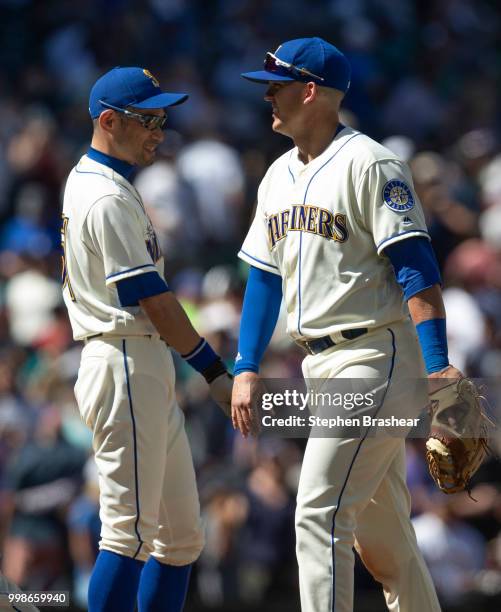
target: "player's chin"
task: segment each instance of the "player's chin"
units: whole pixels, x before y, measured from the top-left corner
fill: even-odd
[[[272,125],[272,130],[277,133],[279,133],[286,136],[290,136],[287,129],[283,122],[279,120],[275,120]]]
[[[140,166],[146,166],[150,165],[155,161],[156,157],[156,149],[153,150],[149,149],[144,149]]]
[[[278,117],[274,116],[272,124],[272,128],[275,132],[282,133],[283,127],[284,129],[284,125],[283,123]]]

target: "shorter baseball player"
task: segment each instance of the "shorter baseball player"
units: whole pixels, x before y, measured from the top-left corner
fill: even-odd
[[[307,354],[303,362],[303,374],[308,380],[361,379],[379,390],[375,417],[398,416],[404,408],[407,416],[417,417],[426,403],[426,394],[396,382],[425,375],[424,366],[431,377],[455,378],[462,375],[448,363],[444,311],[440,290],[440,277],[420,205],[408,167],[391,152],[363,134],[339,123],[339,106],[350,85],[350,65],[339,49],[319,38],[305,38],[286,42],[265,56],[264,70],[242,74],[245,79],[267,85],[265,100],[271,104],[273,130],[290,137],[296,146],[272,163],[260,185],[255,217],[239,256],[251,266],[244,299],[232,405],[233,424],[246,436],[253,426],[252,395],[258,380],[258,367],[276,323],[282,297],[286,305],[288,332]],[[410,519],[410,500],[405,481],[405,438],[374,436],[374,427],[367,426],[359,438],[309,437],[304,456],[297,499],[296,536],[302,611],[307,612],[353,612],[353,546],[374,578],[382,583],[389,610],[405,612],[438,612],[440,608],[432,581],[419,550]],[[424,362],[419,351],[416,327]]]
[[[142,68],[117,67],[104,75],[95,83],[90,94],[89,109],[94,128],[91,146],[69,175],[64,194],[62,240],[64,252],[63,291],[75,338],[84,344],[75,393],[82,418],[93,432],[93,446],[99,475],[101,531],[100,551],[89,586],[89,612],[133,612],[137,596],[140,612],[179,612],[183,607],[191,566],[199,555],[204,543],[193,463],[184,427],[184,416],[176,401],[171,347],[178,351],[209,382],[212,396],[228,412],[232,382],[221,360],[196,332],[163,277],[163,259],[155,233],[140,196],[130,181],[134,167],[152,164],[167,121],[165,108],[185,102],[187,95],[163,92],[153,74]]]

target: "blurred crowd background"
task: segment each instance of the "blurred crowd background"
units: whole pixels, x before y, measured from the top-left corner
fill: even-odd
[[[88,91],[97,77],[115,65],[147,66],[167,90],[190,93],[189,102],[169,112],[170,128],[155,164],[138,172],[135,179],[158,233],[166,259],[166,276],[198,329],[233,366],[246,269],[235,257],[252,217],[256,188],[270,161],[290,147],[290,141],[270,131],[271,111],[262,98],[265,88],[241,80],[240,71],[260,68],[266,51],[291,38],[318,35],[341,47],[353,65],[353,81],[344,105],[343,121],[384,143],[410,163],[443,275],[451,361],[473,377],[495,380],[501,367],[501,8],[496,0],[127,0],[0,0],[0,431],[0,547],[3,571],[26,590],[71,590],[73,611],[86,610],[86,589],[99,538],[98,494],[89,433],[80,421],[73,394],[81,347],[73,339],[61,298],[59,231],[62,188],[69,170],[86,150],[92,133],[87,108]],[[304,440],[244,441],[207,399],[204,380],[177,358],[179,402],[185,411],[196,466],[208,542],[193,576],[186,612],[299,610],[293,527],[294,502]],[[475,504],[463,493],[449,498],[436,491],[425,469],[422,439],[408,443],[408,476],[417,535],[437,586],[445,612],[501,610],[501,477],[496,457],[501,444],[493,439],[494,454],[474,479]],[[286,338],[281,320],[261,372],[268,377],[300,377],[301,352]],[[385,609],[379,587],[356,562],[356,612],[378,612]]]

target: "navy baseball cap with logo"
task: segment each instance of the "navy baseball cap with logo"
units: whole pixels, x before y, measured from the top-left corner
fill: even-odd
[[[184,93],[166,93],[161,90],[159,82],[148,70],[137,67],[119,67],[114,68],[99,78],[91,89],[89,100],[89,113],[93,119],[97,118],[104,110],[114,107],[120,108],[131,107],[142,109],[153,109],[164,108],[183,103],[189,96]]]
[[[291,40],[280,45],[274,53],[268,52],[265,57],[264,69],[259,71],[242,73],[242,77],[254,82],[265,83],[272,81],[295,81],[308,82],[312,81],[322,86],[334,88],[346,93],[350,85],[351,71],[350,64],[342,52],[333,45],[318,37]]]

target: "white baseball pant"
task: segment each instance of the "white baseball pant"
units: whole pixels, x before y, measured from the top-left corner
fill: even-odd
[[[406,483],[405,460],[405,441],[401,431],[399,437],[373,435],[369,428],[363,428],[367,435],[354,439],[310,437],[304,456],[297,499],[296,530],[302,612],[353,612],[354,546],[373,577],[382,583],[388,609],[394,612],[440,612],[440,607],[430,575],[418,547],[410,518],[410,498]],[[316,355],[307,356],[303,362],[304,379],[323,379],[342,378],[387,380],[377,417],[386,417],[404,412],[406,417],[417,417],[426,403],[425,387],[398,383],[410,378],[425,377],[416,334],[410,320],[377,329],[355,340],[344,343]]]
[[[159,562],[177,566],[189,564],[198,558],[204,543],[198,495],[191,453],[184,427],[184,416],[176,401],[174,367],[170,351],[160,339],[147,337],[105,338],[92,339],[84,346],[75,392],[82,419],[93,430],[93,445],[99,477],[100,495],[100,515],[102,523],[100,548],[140,560],[146,561],[151,553]]]

